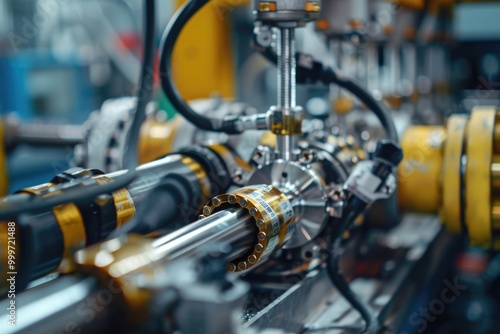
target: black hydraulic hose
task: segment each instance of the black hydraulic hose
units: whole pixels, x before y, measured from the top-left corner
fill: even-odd
[[[164,92],[171,103],[180,114],[199,129],[215,132],[224,132],[228,134],[233,134],[242,133],[236,127],[236,122],[237,118],[217,119],[204,116],[198,113],[194,110],[184,101],[176,87],[173,79],[172,64],[172,55],[175,44],[183,28],[187,23],[203,6],[207,4],[210,0],[190,0],[183,5],[175,14],[171,19],[164,32],[162,37],[160,61],[160,71],[161,85]]]
[[[14,218],[21,214],[28,212],[33,213],[42,211],[66,203],[80,201],[89,201],[102,194],[111,193],[125,187],[135,179],[136,175],[135,170],[138,164],[137,151],[141,125],[146,118],[146,107],[151,98],[153,86],[153,80],[152,71],[154,63],[155,45],[155,0],[145,0],[145,5],[144,56],[141,68],[141,76],[136,109],[130,131],[127,140],[127,149],[125,157],[125,167],[128,169],[126,173],[115,178],[113,182],[110,182],[103,185],[92,184],[88,185],[76,184],[63,184],[59,185],[61,191],[60,195],[56,194],[47,197],[29,196],[18,196],[8,201],[4,201],[0,202],[0,220],[9,220]]]
[[[363,333],[368,333],[372,334],[377,333],[379,326],[378,318],[372,308],[358,297],[351,289],[345,278],[340,272],[339,267],[340,253],[340,241],[342,236],[355,221],[361,211],[356,209],[352,209],[346,212],[339,225],[333,233],[333,242],[332,253],[328,262],[327,263],[327,271],[330,279],[339,292],[351,305],[355,309],[359,312],[365,322],[365,327]],[[359,207],[359,205],[355,205],[353,207]],[[360,201],[357,202],[363,206]]]
[[[145,16],[144,49],[143,61],[141,71],[140,85],[138,93],[136,111],[127,138],[127,145],[124,160],[124,166],[129,172],[134,171],[138,164],[138,149],[141,127],[147,117],[146,112],[147,105],[150,101],[153,94],[154,84],[153,72],[156,47],[155,21],[155,0],[146,0]]]
[[[363,333],[368,333],[373,334],[377,333],[379,327],[377,318],[372,308],[360,299],[351,289],[344,276],[339,272],[339,262],[340,256],[335,254],[334,254],[328,262],[327,268],[330,279],[339,292],[351,305],[355,309],[360,313],[365,323],[365,325]],[[339,253],[338,248],[334,248],[335,253]]]
[[[381,123],[385,130],[388,139],[398,142],[398,136],[397,131],[389,111],[364,88],[353,80],[338,70],[327,67],[321,63],[304,54],[298,53],[297,58],[297,83],[314,83],[319,81],[326,85],[335,84],[348,91],[355,96],[370,110],[374,113]],[[278,60],[277,55],[271,47],[267,47],[259,50],[268,61],[276,65]]]

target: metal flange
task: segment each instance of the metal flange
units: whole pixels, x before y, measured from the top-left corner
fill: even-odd
[[[203,217],[207,217],[216,212],[232,207],[240,207],[246,209],[253,218],[257,227],[256,244],[251,253],[234,263],[229,263],[227,267],[229,271],[243,271],[252,267],[270,255],[288,240],[294,227],[293,223],[295,214],[291,203],[285,195],[276,187],[264,185],[258,185],[240,189],[228,194],[221,195],[216,197],[203,208]]]

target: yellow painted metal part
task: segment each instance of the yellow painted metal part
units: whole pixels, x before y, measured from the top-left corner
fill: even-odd
[[[260,141],[260,145],[264,145],[272,148],[276,147],[276,136],[270,131],[266,131],[262,136]]]
[[[54,216],[60,228],[63,237],[64,247],[63,258],[57,271],[64,273],[68,273],[74,271],[74,266],[73,257],[76,251],[83,249],[86,245],[86,237],[85,224],[82,216],[77,206],[73,203],[69,203],[54,207],[52,210]],[[24,189],[19,192],[43,197],[56,195],[60,193],[59,191],[51,192],[46,191],[55,185],[52,183],[46,183],[33,187]]]
[[[470,117],[455,115],[448,120],[446,129],[437,127],[411,127],[403,138],[402,143],[405,159],[399,168],[399,196],[402,209],[417,212],[439,212],[443,223],[450,232],[468,234],[471,246],[500,250],[500,112],[493,107],[478,107],[473,110]]]
[[[72,272],[75,268],[73,259],[75,252],[85,247],[86,243],[86,235],[84,222],[80,212],[76,205],[71,203],[59,206],[53,208],[53,213],[60,228],[63,236],[64,248],[63,258],[59,267],[59,271],[66,273]]]
[[[236,7],[248,4],[250,0],[213,0],[203,7],[186,25],[180,35],[175,47],[172,60],[172,66],[176,85],[184,99],[189,100],[209,97],[215,93],[223,97],[234,97],[235,83],[234,63],[232,55],[233,50],[231,40],[229,12]],[[186,0],[175,0],[176,9],[182,5]]]
[[[441,187],[441,176],[443,160],[443,143],[446,137],[446,133],[444,127],[434,126],[414,126],[407,130],[402,139],[401,143],[404,154],[404,159],[399,168],[399,182],[398,191],[399,201],[402,209],[406,211],[423,212],[437,212],[441,205],[442,190]]]
[[[137,279],[133,277],[132,273],[140,271],[142,279],[148,279],[153,277],[157,268],[154,264],[158,257],[157,253],[151,244],[151,240],[144,236],[131,234],[125,239],[114,239],[88,247],[78,252],[75,257],[79,272],[89,274],[98,279],[102,286],[108,288],[116,299],[112,301],[120,306],[123,313],[123,317],[126,318],[132,327],[143,324],[147,320],[151,310],[150,301],[152,297],[150,290],[141,288],[134,284],[129,284],[130,280]],[[130,332],[135,332],[132,328]]]
[[[466,203],[465,212],[465,219],[472,245],[487,248],[492,247],[491,208],[491,168],[493,148],[493,141],[496,111],[494,108],[476,108],[473,112],[468,126],[467,141],[467,166],[465,176],[465,199]]]
[[[461,198],[461,161],[464,150],[464,140],[468,118],[464,115],[454,115],[448,120],[446,138],[446,145],[444,151],[444,157],[442,174],[443,184],[443,203],[441,211],[441,218],[443,223],[450,232],[455,233],[461,233],[462,229],[461,218],[462,207]]]
[[[201,165],[190,157],[183,157],[181,162],[189,168],[196,176],[200,185],[202,192],[203,197],[202,202],[208,200],[211,194],[210,186],[210,182],[206,173],[206,172]]]
[[[172,152],[175,138],[181,118],[175,118],[170,121],[158,121],[154,119],[149,119],[142,124],[139,143],[139,163],[144,164],[153,161],[166,155]]]
[[[425,6],[425,1],[423,0],[390,0],[390,2],[392,2],[396,5],[405,8],[416,10],[423,10]]]
[[[119,228],[125,223],[132,219],[136,212],[135,205],[127,189],[124,188],[113,192],[113,201],[116,213],[116,228]],[[94,180],[99,184],[103,184],[114,181],[111,178],[105,175],[99,175],[94,177]]]
[[[8,191],[8,180],[7,159],[4,139],[4,124],[0,119],[0,196],[6,196]]]
[[[333,107],[336,113],[340,115],[344,115],[348,113],[353,110],[354,106],[354,104],[353,100],[349,97],[343,96],[345,97],[340,97],[333,101]]]

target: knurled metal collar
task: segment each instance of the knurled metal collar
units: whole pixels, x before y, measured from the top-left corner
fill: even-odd
[[[227,267],[230,272],[237,272],[247,270],[266,258],[287,241],[290,234],[290,230],[293,228],[294,212],[292,205],[285,195],[277,188],[265,185],[257,185],[243,188],[229,194],[220,195],[216,197],[203,208],[203,217],[207,217],[214,213],[225,209],[229,207],[240,207],[246,209],[254,219],[258,230],[257,239],[257,243],[254,248],[248,256],[237,263],[229,263]]]

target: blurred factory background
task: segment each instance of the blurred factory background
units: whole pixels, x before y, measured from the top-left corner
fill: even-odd
[[[42,182],[55,172],[63,170],[68,167],[72,158],[72,142],[78,141],[84,131],[73,125],[81,125],[93,110],[98,110],[105,100],[134,94],[139,76],[141,44],[140,2],[131,0],[0,0],[0,111],[6,124],[5,133],[15,131],[13,124],[24,124],[27,137],[53,133],[35,125],[61,125],[56,132],[62,139],[56,143],[50,141],[35,149],[29,139],[9,148],[8,170],[11,190]],[[178,84],[187,100],[214,97],[234,97],[243,101],[252,101],[255,108],[266,108],[274,98],[275,69],[251,51],[249,43],[253,28],[251,13],[245,8],[239,8],[243,1],[221,1],[211,20],[231,20],[214,28],[200,20],[190,33],[196,36],[197,43],[184,42],[182,46],[185,65],[182,71],[187,79]],[[453,93],[453,100],[465,100],[465,105],[445,105],[448,113],[464,107],[464,113],[480,101],[496,102],[500,97],[500,43],[494,43],[500,39],[500,3],[460,3],[455,6],[451,29],[443,26],[443,32],[450,32],[448,53],[441,55],[447,58],[446,68],[434,67],[426,71],[447,78],[446,70],[451,72],[450,87],[440,87]],[[313,109],[311,113],[326,113],[328,104],[313,96],[324,97],[324,90],[313,87],[300,87],[298,95],[300,104]],[[319,56],[327,54],[326,47],[322,50],[315,41],[319,38],[312,27],[298,32],[298,48],[304,47]],[[158,12],[158,31],[165,25],[181,1],[160,1]],[[170,118],[175,113],[158,87],[154,98]],[[422,77],[418,80],[425,92],[428,78]],[[219,29],[214,40],[211,29]],[[419,64],[432,67],[435,62]],[[385,66],[383,56],[379,61]],[[418,19],[425,19],[422,13]],[[236,72],[243,74],[236,78]],[[316,45],[312,50],[308,45]]]
[[[445,227],[466,236],[470,222],[462,205],[482,189],[464,190],[469,145],[475,137],[466,132],[446,137],[456,124],[447,120],[450,115],[468,117],[458,118],[463,129],[478,125],[468,118],[474,108],[481,106],[500,108],[500,4],[495,1],[358,1],[346,2],[324,0],[317,20],[296,31],[296,50],[302,50],[361,83],[377,103],[383,104],[390,111],[405,154],[425,153],[421,164],[404,161],[398,178],[399,208],[409,214],[400,228],[390,221],[400,218],[397,206],[373,206],[363,223],[356,221],[352,240],[361,245],[350,259],[356,277],[376,279],[381,291],[368,284],[367,293],[391,295],[406,289],[415,293],[402,304],[410,315],[410,324],[399,322],[402,332],[455,333],[462,324],[463,333],[492,333],[498,318],[498,255],[466,246],[441,232],[436,213],[444,212],[444,175],[454,172],[458,228],[443,218]],[[143,56],[143,0],[0,0],[0,195],[10,194],[33,185],[44,183],[71,167],[97,168],[106,173],[124,169],[125,141],[133,114]],[[254,50],[276,44],[272,33],[259,26],[249,7],[251,0],[214,0],[187,24],[176,45],[172,65],[176,85],[183,99],[202,114],[221,119],[225,116],[253,116],[276,104],[278,68]],[[376,117],[351,94],[331,83],[297,85],[296,103],[304,108],[303,139],[332,154],[339,161],[332,170],[343,170],[346,180],[359,162],[374,155],[384,132]],[[252,169],[268,171],[262,160],[270,153],[258,146],[259,159],[253,157],[257,145],[276,146],[276,142],[254,128],[237,137],[202,130],[181,122],[176,110],[165,96],[160,85],[158,52],[151,75],[154,79],[152,103],[148,107],[149,123],[145,122],[138,162],[145,163],[192,145],[221,143],[237,151],[239,156],[226,147],[213,155],[229,166],[231,187],[244,187],[249,180]],[[500,249],[500,203],[497,185],[500,178],[500,116],[494,111],[490,137],[484,141],[493,143],[487,160],[488,184],[484,210],[488,215],[486,247],[472,237],[473,246]],[[451,280],[458,276],[470,289],[438,319],[431,321],[420,313],[412,323],[410,310],[417,309],[439,294],[445,278]],[[322,248],[305,243],[279,254],[272,261],[295,256],[307,263],[298,270],[306,276],[313,258],[323,265]],[[161,33],[184,0],[156,1],[156,46],[160,45]],[[444,167],[449,157],[445,153],[452,138],[462,145],[456,165]],[[263,265],[250,282],[269,283],[276,273]],[[113,228],[103,219],[104,230],[92,243],[99,242],[121,224],[117,209]],[[167,168],[186,170],[193,165],[173,159],[166,163]],[[414,252],[422,255],[411,269],[404,257]],[[202,198],[220,204],[220,200],[201,186]],[[38,279],[53,271],[48,265],[29,278]],[[316,223],[339,218],[336,207],[328,207],[331,215]],[[269,319],[289,311],[269,307]],[[411,287],[402,276],[419,271]],[[140,184],[136,199],[139,204],[146,198]],[[248,306],[248,318],[261,314]],[[215,208],[203,207],[204,219]],[[480,274],[497,274],[491,282]],[[219,164],[208,165],[208,171],[217,171]],[[411,168],[410,177],[404,178],[405,166]],[[207,154],[201,148],[189,157]],[[426,213],[433,216],[412,216],[413,212]],[[495,287],[486,292],[485,281]],[[284,307],[296,307],[288,299]],[[156,174],[164,161],[152,169]],[[318,317],[320,324],[332,322]],[[335,193],[333,186],[325,198]],[[347,232],[338,239],[349,239]],[[389,248],[394,239],[398,247]],[[243,262],[245,271],[250,262]]]

